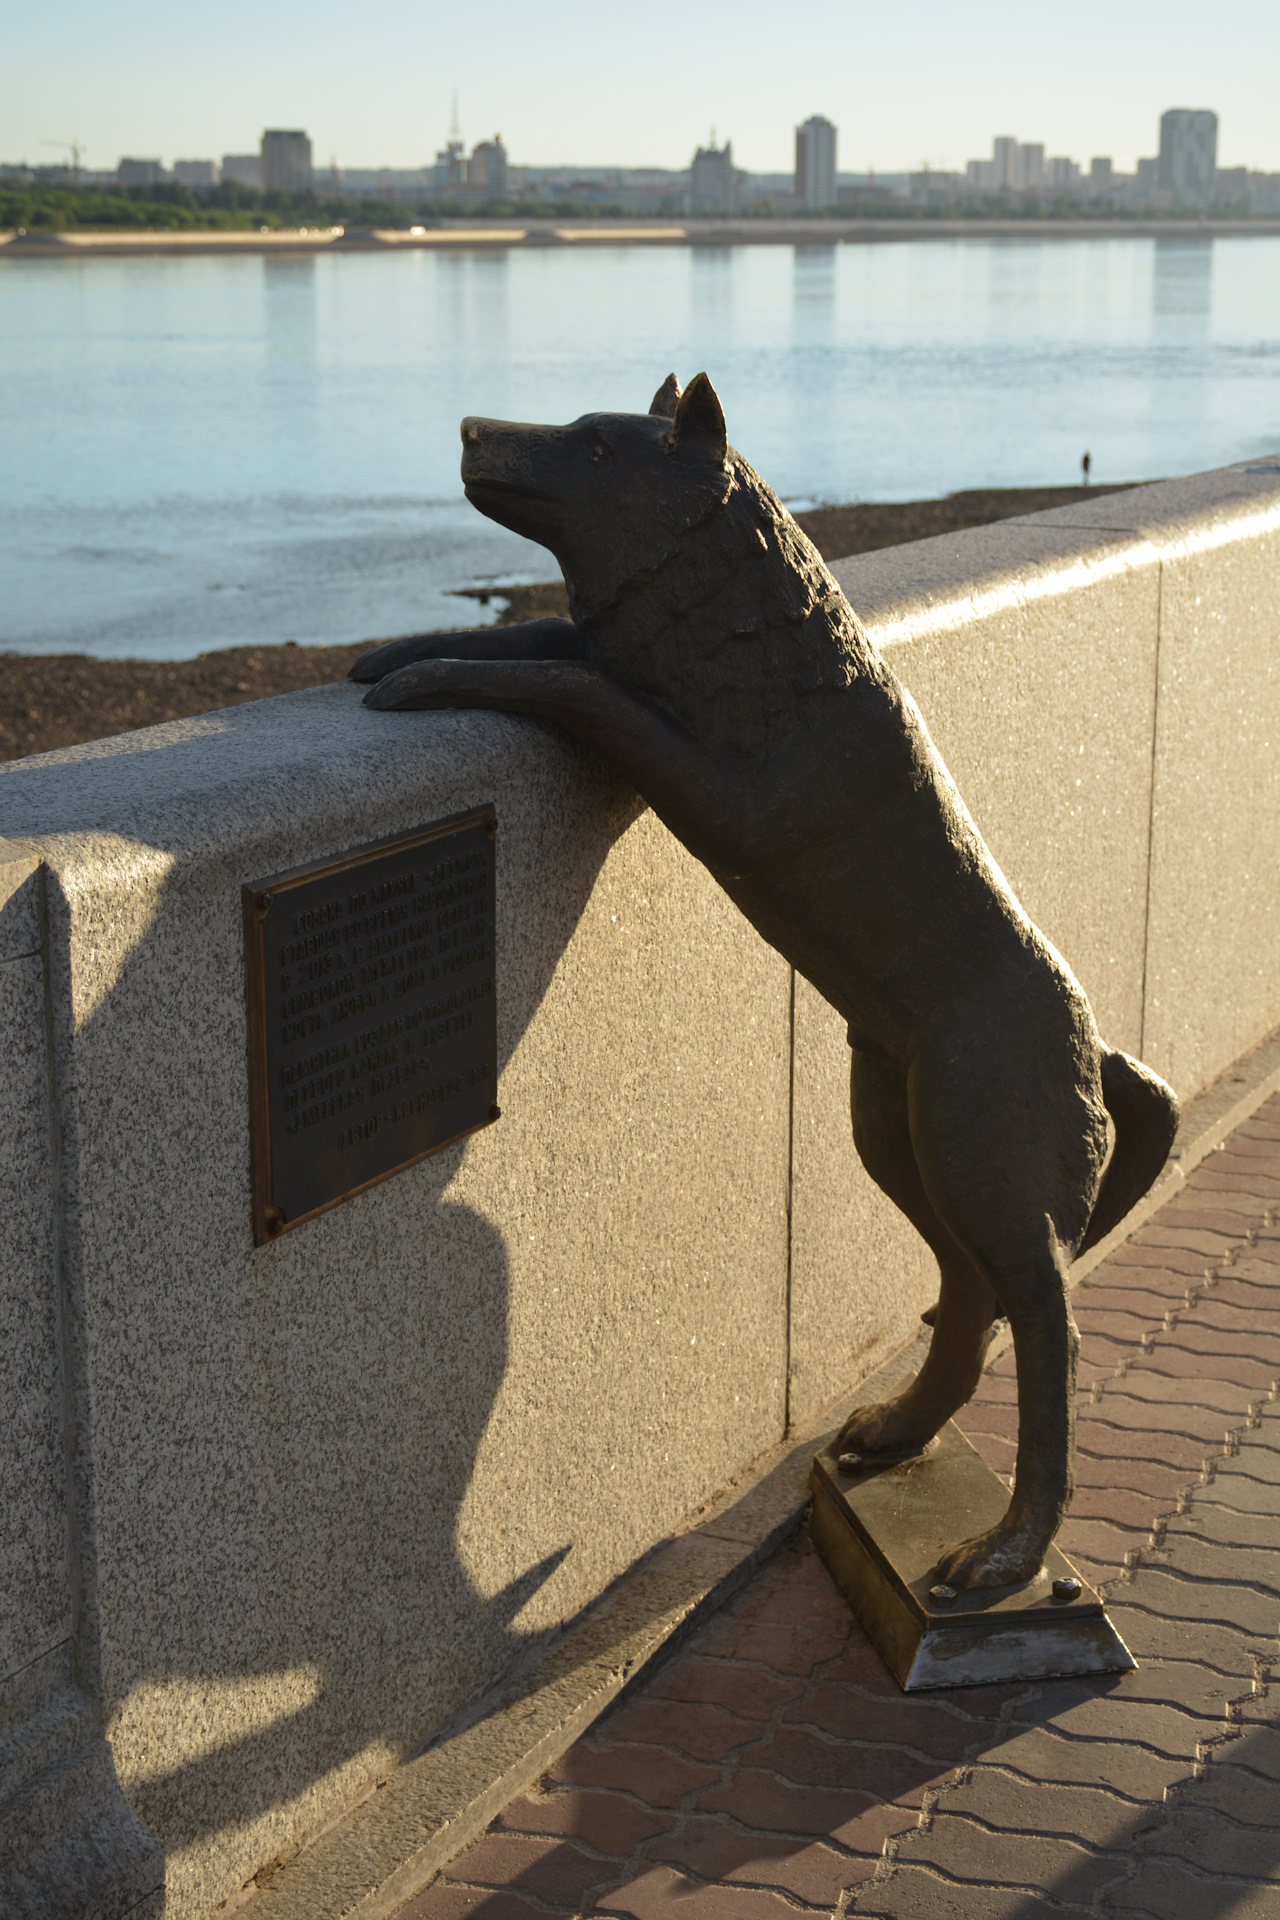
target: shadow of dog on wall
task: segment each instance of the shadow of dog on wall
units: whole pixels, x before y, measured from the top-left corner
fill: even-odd
[[[943,1555],[937,1575],[958,1588],[1004,1585],[1033,1577],[1072,1497],[1077,1336],[1068,1301],[1068,1265],[1121,1220],[1157,1177],[1175,1136],[1178,1103],[1162,1079],[1100,1040],[1088,1002],[1065,962],[1028,919],[972,822],[912,700],[871,643],[815,548],[727,438],[723,409],[703,373],[683,393],[670,375],[646,415],[589,414],[563,428],[468,417],[462,424],[464,491],[481,512],[551,550],[564,572],[573,618],[390,644],[361,659],[351,677],[376,682],[365,703],[380,710],[483,706],[555,719],[623,774],[767,938],[849,1022],[854,1142],[869,1173],[912,1222],[938,1258],[942,1284],[928,1360],[902,1394],[853,1415],[838,1444],[863,1453],[918,1452],[974,1391],[995,1315],[1010,1319],[1019,1367],[1019,1441],[1015,1493],[1001,1522]],[[1107,1165],[1107,1114],[1116,1124],[1115,1152]]]

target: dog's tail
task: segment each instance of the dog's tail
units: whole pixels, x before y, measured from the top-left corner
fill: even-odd
[[[1115,1148],[1101,1184],[1089,1225],[1077,1253],[1082,1253],[1105,1237],[1149,1190],[1163,1168],[1176,1135],[1180,1111],[1175,1093],[1161,1078],[1144,1065],[1120,1051],[1104,1050],[1101,1061],[1101,1079],[1104,1102],[1116,1126]]]

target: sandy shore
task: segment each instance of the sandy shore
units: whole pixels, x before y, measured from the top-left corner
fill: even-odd
[[[0,231],[0,260],[26,256],[95,258],[165,254],[310,252],[592,245],[660,245],[671,246],[782,245],[798,246],[947,239],[1039,239],[1062,240],[1150,237],[1173,239],[1280,234],[1280,220],[1274,217],[1186,219],[1136,216],[1129,218],[941,218],[888,216],[802,219],[770,218],[631,221],[476,220],[407,228],[185,229],[84,229]]]
[[[293,643],[224,649],[181,661],[98,659],[82,654],[40,655],[0,653],[0,759],[13,759],[343,678],[354,661],[383,635],[346,646],[306,647]],[[976,490],[927,501],[831,507],[796,516],[827,560],[1067,504],[1086,496],[1077,488]],[[562,583],[504,589],[501,624],[568,609]],[[460,597],[459,627],[469,625],[464,597]],[[488,598],[479,590],[470,590],[473,598]]]

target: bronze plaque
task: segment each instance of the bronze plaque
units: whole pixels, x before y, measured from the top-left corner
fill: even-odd
[[[258,881],[243,888],[255,1244],[259,1244],[496,1119],[495,904],[495,816],[486,808]]]

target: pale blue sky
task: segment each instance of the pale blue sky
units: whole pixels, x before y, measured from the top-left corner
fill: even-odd
[[[568,0],[532,4],[383,0],[361,9],[347,0],[207,0],[199,8],[152,0],[61,0],[57,6],[26,7],[8,20],[0,85],[0,159],[57,160],[43,140],[79,137],[92,167],[113,167],[122,152],[171,160],[255,149],[263,125],[306,127],[322,164],[420,166],[446,137],[454,85],[467,144],[500,130],[516,162],[682,166],[711,127],[732,138],[738,164],[768,172],[791,167],[793,124],[819,111],[839,125],[842,169],[955,165],[989,152],[992,135],[1007,132],[1082,160],[1110,153],[1122,167],[1155,150],[1159,111],[1171,105],[1216,107],[1221,119],[1219,162],[1280,170],[1280,5],[1274,0],[1060,0],[1056,7],[998,0],[814,1],[788,8],[752,0],[651,0],[631,8]]]

